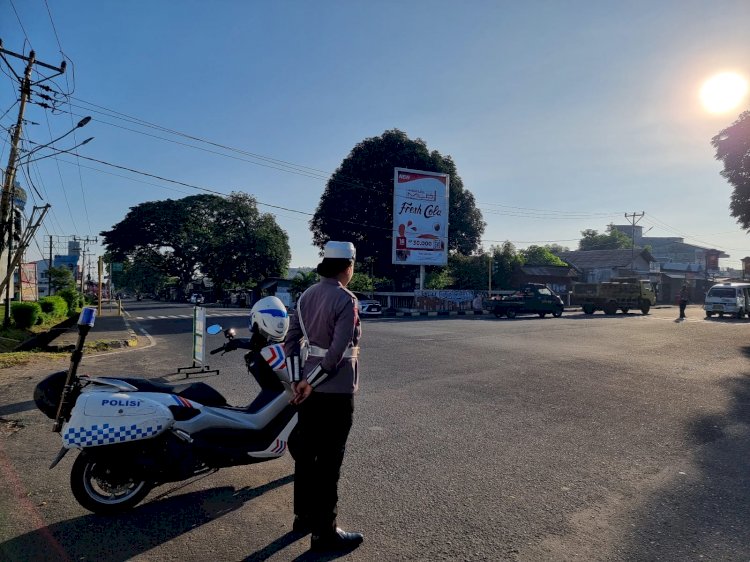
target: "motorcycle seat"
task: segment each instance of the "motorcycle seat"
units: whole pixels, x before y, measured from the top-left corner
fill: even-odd
[[[189,400],[197,402],[205,406],[218,407],[222,407],[227,405],[227,401],[217,390],[205,383],[201,382],[195,382],[179,384],[174,385],[147,379],[135,378],[117,378],[137,388],[143,392],[155,392],[173,394]]]

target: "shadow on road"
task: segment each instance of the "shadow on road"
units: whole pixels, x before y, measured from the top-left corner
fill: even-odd
[[[154,501],[142,505],[125,514],[112,517],[88,515],[60,522],[25,534],[0,544],[0,559],[8,561],[49,560],[60,560],[63,552],[69,560],[94,560],[101,561],[128,560],[237,509],[243,507],[245,503],[267,492],[293,482],[293,474],[254,488],[219,487]]]
[[[265,547],[251,554],[242,561],[244,562],[261,562],[266,560],[281,550],[304,537],[302,534],[291,531],[280,537]],[[349,554],[359,546],[358,545],[350,549],[333,553],[325,553],[308,551],[293,559],[293,562],[319,562],[335,560]]]
[[[750,372],[723,380],[719,383],[728,390],[732,400],[726,412],[707,414],[690,420],[686,428],[687,443],[696,446],[688,469],[667,476],[667,483],[635,513],[631,514],[631,520],[640,522],[626,533],[626,543],[617,551],[624,560],[692,560],[701,558],[720,560],[749,560],[750,526],[748,522],[750,499],[750,472],[747,468],[750,455]],[[743,347],[738,351],[750,358],[750,347]]]

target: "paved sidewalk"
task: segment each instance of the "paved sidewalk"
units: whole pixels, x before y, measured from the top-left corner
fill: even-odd
[[[112,347],[125,347],[137,345],[137,337],[124,315],[119,315],[117,303],[103,303],[101,314],[97,314],[94,327],[90,331],[86,339],[86,343],[102,342]],[[76,324],[53,339],[48,346],[50,349],[61,351],[74,348],[78,338],[78,328]]]

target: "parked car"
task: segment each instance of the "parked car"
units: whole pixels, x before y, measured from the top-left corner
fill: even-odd
[[[190,298],[190,303],[198,305],[198,304],[202,304],[204,303],[204,299],[203,295],[199,294],[192,294]]]
[[[358,307],[358,312],[360,316],[377,316],[382,315],[382,308],[380,302],[360,292],[352,292],[357,297]]]
[[[750,316],[750,284],[746,283],[736,283],[726,282],[721,284],[717,284],[711,287],[705,298],[704,308],[707,317],[711,317],[715,314],[722,318],[725,314],[741,319],[746,315]]]

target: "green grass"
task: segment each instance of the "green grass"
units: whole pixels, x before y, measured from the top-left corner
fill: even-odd
[[[28,329],[21,329],[14,326],[11,319],[11,324],[8,328],[2,326],[5,312],[5,306],[0,304],[0,353],[5,353],[10,352],[21,343],[38,334],[46,332],[64,320],[64,318],[50,318],[45,315],[43,318],[43,322]]]
[[[0,369],[24,365],[38,359],[53,360],[63,362],[70,359],[70,354],[68,353],[31,352],[8,352],[6,353],[0,353]]]

